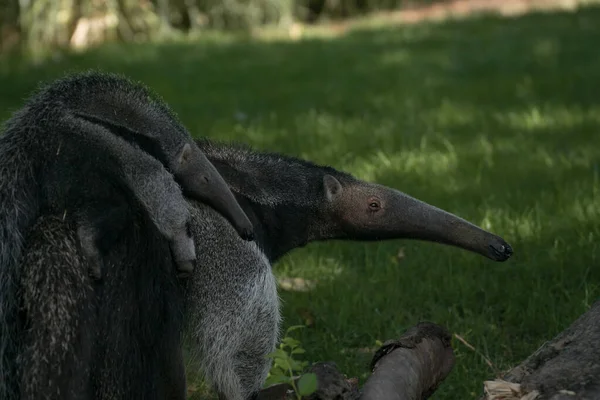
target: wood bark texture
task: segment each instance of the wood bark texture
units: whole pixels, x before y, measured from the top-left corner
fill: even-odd
[[[387,341],[378,349],[373,358],[371,366],[372,374],[360,391],[356,379],[347,379],[333,363],[315,363],[308,372],[316,373],[318,385],[317,391],[306,399],[314,400],[419,400],[428,398],[448,375],[454,364],[455,359],[451,345],[451,337],[447,330],[440,326],[429,322],[422,322],[406,331],[399,339]],[[295,399],[291,386],[287,384],[278,384],[262,390],[257,400],[282,400]]]
[[[520,393],[511,398],[519,399],[523,398],[539,400],[585,400],[600,399],[600,299],[593,306],[566,329],[550,341],[544,344],[523,362],[502,376],[502,380],[520,384]],[[487,399],[492,396],[484,395],[481,400]]]

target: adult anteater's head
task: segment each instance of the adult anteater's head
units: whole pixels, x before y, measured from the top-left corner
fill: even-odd
[[[323,179],[326,207],[326,215],[334,229],[339,230],[339,235],[348,239],[361,240],[379,240],[404,238],[422,240],[447,244],[478,253],[494,261],[506,261],[513,253],[512,247],[502,238],[450,213],[409,196],[399,191],[381,185],[363,182],[359,180],[342,180],[343,184],[332,175],[324,174]]]

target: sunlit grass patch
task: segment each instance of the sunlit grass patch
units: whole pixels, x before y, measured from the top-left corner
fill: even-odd
[[[358,157],[341,165],[340,168],[347,171],[352,171],[356,177],[371,182],[376,182],[379,175],[383,173],[388,174],[395,174],[399,176],[403,174],[409,174],[433,179],[447,177],[445,190],[449,190],[452,185],[452,173],[457,164],[457,157],[455,153],[433,150],[429,151],[425,150],[411,150],[399,151],[395,153],[390,153],[380,150],[364,157]]]
[[[569,130],[583,124],[600,124],[600,107],[596,107],[584,109],[575,107],[571,108],[546,106],[541,107],[535,106],[521,111],[512,111],[505,114],[499,114],[495,115],[495,119],[513,129],[523,130],[542,133],[549,129],[560,130],[557,134],[568,134]]]

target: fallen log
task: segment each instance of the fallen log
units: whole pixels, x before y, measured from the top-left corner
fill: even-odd
[[[447,330],[433,323],[423,322],[403,333],[399,339],[387,341],[376,351],[371,364],[372,374],[367,380],[361,391],[358,387],[357,379],[347,379],[336,367],[334,363],[316,363],[308,370],[317,376],[317,391],[306,398],[312,400],[419,400],[428,398],[448,375],[454,364],[455,359],[450,343],[451,337]],[[288,384],[278,384],[265,389],[258,395],[258,400],[280,400],[295,399],[292,386]]]
[[[591,308],[551,341],[545,343],[535,352],[519,365],[515,367],[495,381],[488,381],[484,383],[485,395],[479,400],[585,400],[600,399],[600,299]]]
[[[399,339],[386,342],[374,355],[372,363],[372,374],[360,390],[355,379],[348,379],[331,363],[316,363],[309,370],[317,375],[318,390],[307,398],[313,400],[412,400],[428,398],[448,375],[454,365],[454,357],[450,342],[450,336],[445,329],[435,324],[424,322],[406,331]],[[544,344],[523,362],[495,380],[485,381],[484,386],[485,394],[479,400],[585,400],[600,399],[600,299],[592,307],[552,340]],[[296,399],[291,385],[281,384],[267,388],[260,393],[258,400],[281,400]]]

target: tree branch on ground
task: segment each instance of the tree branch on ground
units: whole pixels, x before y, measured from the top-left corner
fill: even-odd
[[[371,364],[372,374],[360,391],[356,379],[348,379],[340,372],[333,363],[315,363],[308,372],[316,373],[318,385],[316,392],[306,398],[310,400],[419,400],[428,398],[448,375],[454,364],[455,359],[450,342],[451,337],[447,330],[440,326],[429,322],[422,322],[406,331],[399,339],[387,341],[376,351]],[[265,389],[259,395],[258,400],[279,400],[296,399],[290,384],[278,384]]]
[[[405,332],[399,339],[386,342],[376,351],[371,365],[372,373],[360,390],[356,378],[348,379],[331,363],[316,363],[308,371],[317,375],[318,390],[307,398],[311,400],[418,400],[430,397],[453,368],[455,360],[448,332],[437,324],[423,322]],[[546,343],[519,365],[495,380],[484,382],[485,395],[479,400],[591,400],[600,398],[600,299],[589,310],[553,339]],[[258,400],[287,400],[296,398],[291,386],[287,384],[278,384],[265,389],[259,395]]]

